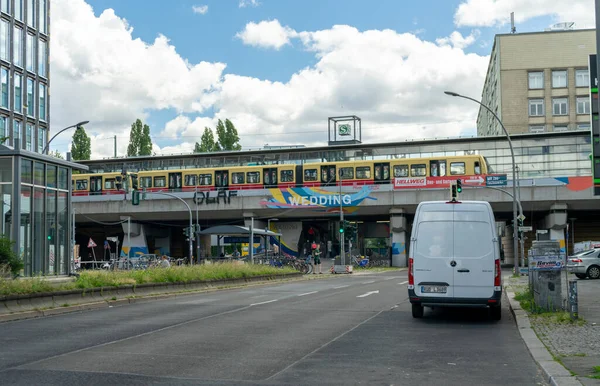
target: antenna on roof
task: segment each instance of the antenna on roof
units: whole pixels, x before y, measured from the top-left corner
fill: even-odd
[[[516,29],[514,19],[514,12],[511,12],[511,33],[516,33]]]

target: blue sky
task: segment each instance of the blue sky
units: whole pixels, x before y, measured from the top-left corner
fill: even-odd
[[[386,106],[385,97],[410,95],[418,85],[394,87],[379,95],[378,83],[386,86],[389,71],[395,67],[393,58],[387,62],[381,58],[388,54],[387,39],[393,52],[408,51],[398,57],[398,63],[412,58],[435,73],[439,67],[453,67],[452,73],[444,70],[440,76],[447,77],[449,86],[465,84],[464,78],[473,78],[467,93],[479,97],[494,34],[509,32],[510,26],[497,21],[509,18],[509,11],[494,0],[476,0],[490,3],[485,12],[478,11],[474,0],[428,0],[413,2],[394,0],[363,1],[355,0],[260,0],[241,8],[239,0],[169,1],[143,0],[57,0],[53,3],[53,44],[60,45],[60,49],[53,49],[54,57],[51,70],[58,72],[54,101],[60,99],[51,110],[58,127],[75,111],[88,111],[92,119],[88,129],[97,140],[104,143],[114,134],[126,143],[128,121],[140,117],[151,126],[159,155],[162,151],[187,152],[199,138],[204,126],[213,126],[215,118],[231,118],[238,127],[244,147],[260,146],[266,142],[265,130],[280,133],[270,138],[272,143],[322,143],[324,136],[300,137],[284,133],[326,125],[326,118],[340,112],[352,114],[359,112],[343,110],[345,84],[356,82],[354,90],[361,89],[360,100],[381,99],[381,103],[361,112],[372,124],[373,133],[386,125],[391,129],[386,139],[427,136],[440,132],[449,136],[475,133],[474,119],[477,109],[472,106],[449,119],[449,129],[439,130],[439,114],[398,113]],[[546,12],[532,9],[527,0],[514,0],[518,32],[540,31],[556,21],[560,10],[555,7]],[[153,95],[152,88],[122,101],[111,86],[121,74],[120,65],[125,76],[131,75],[130,87],[144,88],[158,76],[167,90],[161,96]],[[78,97],[68,102],[61,100],[63,93],[76,87],[90,88],[90,83],[102,107],[78,105]],[[177,59],[191,66],[204,62],[215,72],[215,76],[174,73],[168,65],[161,67],[162,57],[173,66]],[[266,43],[272,30],[260,22],[274,22],[289,44],[274,46]],[[176,96],[182,85],[195,81],[207,86],[195,95]],[[136,38],[147,47],[163,47],[159,54],[125,55],[136,50]],[[84,47],[69,34],[75,28],[83,28],[93,47]],[[153,61],[155,65],[142,64],[144,75],[131,74],[131,61]],[[238,36],[253,24],[258,25],[258,37],[246,39]],[[446,43],[455,51],[443,50],[441,40],[459,32],[459,42]],[[310,79],[321,75],[321,80],[290,81],[304,70],[309,70]],[[391,126],[404,121],[405,135],[395,136]],[[113,35],[123,51],[117,53],[106,38]],[[309,101],[304,91],[323,94],[320,101]],[[70,139],[55,140],[58,151],[65,151]],[[393,30],[393,36],[381,33],[374,37],[364,31]],[[124,19],[133,30],[129,39],[124,27],[119,25]],[[399,36],[405,33],[413,34],[419,41],[407,41]],[[160,45],[154,40],[165,35],[169,44]],[[81,59],[87,49],[97,60]],[[332,79],[332,90],[318,85]],[[194,12],[192,7],[207,7],[203,14]],[[409,81],[400,73],[395,76],[396,82]],[[342,34],[333,27],[337,25],[346,26]],[[93,8],[93,15],[87,15],[86,3]],[[586,6],[592,0],[573,0]],[[419,64],[403,71],[419,71]],[[421,95],[425,110],[428,97]],[[348,61],[348,72],[343,67],[344,59]],[[373,95],[365,91],[371,86]],[[434,44],[440,53],[430,48]]]

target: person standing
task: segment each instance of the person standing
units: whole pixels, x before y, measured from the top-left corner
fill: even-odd
[[[320,261],[321,255],[320,244],[316,243],[312,244],[313,249],[312,253],[314,261],[314,265],[313,274],[317,274],[317,266],[318,268],[319,274],[322,274],[321,269],[321,259]]]

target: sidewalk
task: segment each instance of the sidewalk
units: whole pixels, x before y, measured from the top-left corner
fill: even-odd
[[[597,294],[587,288],[589,283],[600,286],[600,281],[585,280],[578,284],[578,299],[580,315],[580,322],[571,323],[564,313],[531,315],[528,311],[521,309],[519,302],[514,299],[515,293],[525,291],[528,286],[528,276],[514,277],[511,269],[503,269],[503,283],[511,312],[514,316],[521,335],[531,354],[545,374],[549,383],[553,385],[600,385],[600,379],[591,378],[596,376],[600,378],[600,371],[595,371],[595,367],[600,365],[600,309],[597,305]],[[565,291],[566,279],[563,278],[563,291]],[[568,280],[576,279],[573,275],[569,275]]]

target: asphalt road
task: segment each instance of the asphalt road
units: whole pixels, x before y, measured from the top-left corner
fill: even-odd
[[[426,310],[425,319],[413,319],[407,299],[406,271],[364,275],[339,275],[325,279],[258,286],[193,295],[91,311],[0,324],[0,384],[38,385],[199,385],[282,384],[447,385],[517,385],[545,385],[540,372],[521,339],[505,303],[501,322],[489,321],[486,311],[468,310]]]

